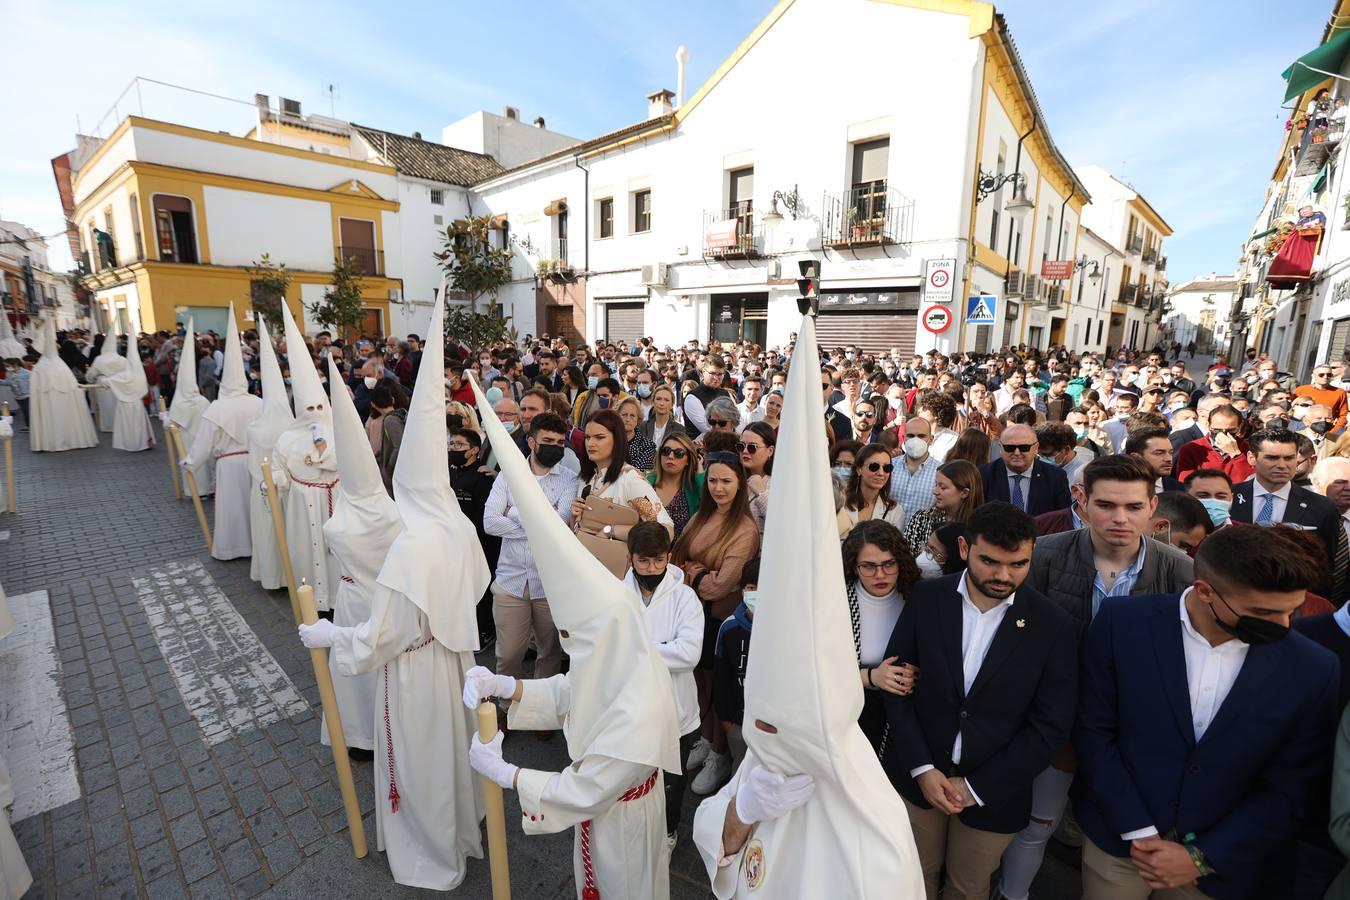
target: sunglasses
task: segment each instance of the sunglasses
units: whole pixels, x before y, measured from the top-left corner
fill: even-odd
[[[712,419],[711,418],[707,420],[710,427],[715,428],[730,427],[730,422],[722,420]]]
[[[683,459],[687,457],[688,453],[685,449],[672,447],[662,447],[659,451],[659,455],[663,457],[679,459]]]
[[[884,464],[874,462],[867,464],[865,468],[870,472],[875,473],[879,471],[883,471],[888,474],[893,473],[894,466],[888,463]]]
[[[1315,372],[1313,377],[1322,378],[1327,378],[1331,377],[1331,372]]]
[[[734,447],[737,452],[747,452],[753,454],[764,448],[766,445],[756,444],[758,443],[737,442]]]
[[[862,411],[860,410],[856,412],[858,418],[874,419],[876,417],[876,413],[873,411]]]
[[[1029,453],[1037,444],[1003,444],[1002,447],[1005,452],[1012,453]]]

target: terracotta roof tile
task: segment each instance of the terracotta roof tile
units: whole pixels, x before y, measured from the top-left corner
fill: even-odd
[[[504,168],[492,157],[408,136],[353,124],[352,128],[380,155],[401,174],[466,187],[504,172]]]

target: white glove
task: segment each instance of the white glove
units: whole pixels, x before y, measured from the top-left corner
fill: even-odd
[[[299,637],[304,646],[310,649],[327,648],[333,645],[335,628],[331,621],[321,618],[312,625],[301,624],[298,628]]]
[[[494,697],[509,699],[514,695],[516,688],[516,678],[506,675],[498,675],[481,666],[474,666],[466,672],[463,699],[466,706],[471,709],[476,709],[484,700]]]
[[[810,775],[800,774],[785,777],[762,767],[752,769],[737,791],[735,799],[737,818],[746,824],[778,818],[806,803],[814,793],[814,782]]]
[[[170,423],[170,413],[166,410],[158,413],[161,425],[167,427]]]
[[[13,422],[13,416],[0,416],[0,424],[10,426]]]
[[[499,732],[490,742],[484,743],[476,733],[471,743],[469,760],[472,769],[505,789],[513,789],[516,774],[519,767],[505,762],[502,755],[503,733]]]

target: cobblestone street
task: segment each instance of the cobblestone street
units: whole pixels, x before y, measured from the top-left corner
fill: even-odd
[[[15,831],[35,878],[29,897],[403,897],[425,893],[396,886],[376,845],[370,763],[353,763],[371,852],[365,860],[353,859],[330,751],[319,743],[318,697],[308,656],[296,639],[285,591],[266,592],[248,579],[248,559],[222,563],[206,555],[190,501],[174,501],[163,446],[144,454],[100,449],[31,455],[23,433],[14,442],[19,513],[0,517],[0,557],[5,588],[20,630],[0,645],[0,750],[16,776]],[[572,898],[571,834],[525,838],[515,823],[520,811],[507,791],[507,827],[515,898]],[[706,877],[689,836],[694,804],[690,796],[672,868],[672,897],[706,898]],[[557,770],[567,763],[564,743],[518,734],[506,741],[507,759],[528,766]],[[1076,896],[1077,871],[1051,858],[1037,885],[1036,897]],[[486,860],[473,862],[457,896],[479,898],[491,895]]]

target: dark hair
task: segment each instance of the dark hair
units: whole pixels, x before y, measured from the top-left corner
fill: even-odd
[[[1224,404],[1210,410],[1207,417],[1207,423],[1212,422],[1213,417],[1220,414],[1235,417],[1240,424],[1243,419],[1242,413],[1230,404]]]
[[[1282,526],[1266,528],[1238,525],[1218,529],[1201,543],[1195,558],[1195,577],[1228,586],[1271,592],[1291,592],[1304,590],[1324,580],[1329,564],[1320,541],[1314,534]]]
[[[384,408],[393,406],[393,397],[390,388],[384,385],[377,385],[370,393],[369,401],[372,407],[377,407]]]
[[[575,364],[571,364],[562,371],[563,382],[565,386],[577,388],[579,390],[585,390],[587,385],[587,380],[579,367]]]
[[[959,490],[965,490],[968,492],[957,515],[947,518],[949,522],[963,522],[969,519],[971,514],[984,503],[983,481],[978,466],[966,459],[953,459],[949,457],[947,462],[940,467],[937,472],[949,481]]]
[[[861,510],[863,502],[861,483],[863,466],[868,457],[880,455],[885,457],[885,464],[893,464],[889,450],[876,444],[868,444],[860,449],[855,455],[855,460],[845,492],[845,504],[848,509]],[[886,484],[878,494],[878,498],[883,504],[888,511],[896,505],[896,500],[891,495],[889,475]]]
[[[1119,405],[1120,401],[1124,400],[1128,400],[1132,406],[1138,407],[1140,396],[1128,391],[1123,391],[1116,394],[1114,400],[1114,405]]]
[[[628,444],[624,425],[617,413],[610,409],[602,409],[592,413],[585,419],[585,426],[595,423],[610,431],[613,442],[612,456],[603,478],[604,484],[610,484],[616,481],[622,472],[628,456]],[[580,462],[580,473],[584,481],[590,481],[596,473],[596,464],[590,460],[588,453],[582,452]]]
[[[522,393],[519,403],[523,401],[526,397],[534,397],[540,399],[543,403],[546,410],[550,408],[551,404],[550,393],[549,391],[539,387],[532,387]]]
[[[1202,502],[1190,495],[1179,491],[1167,491],[1158,495],[1158,501],[1154,514],[1155,518],[1165,518],[1171,525],[1174,530],[1191,531],[1197,526],[1202,526],[1206,535],[1210,534],[1214,529],[1213,522]]]
[[[561,417],[551,412],[545,412],[536,415],[531,421],[529,432],[529,436],[535,437],[542,431],[560,434],[565,437],[567,433],[567,425]]]
[[[988,501],[975,510],[966,522],[965,537],[968,544],[972,545],[981,537],[995,546],[1008,551],[1020,549],[1023,544],[1033,542],[1037,535],[1036,523],[1031,516],[1009,503],[1001,501]]]
[[[957,411],[955,401],[945,393],[940,391],[930,391],[915,402],[920,409],[926,409],[932,413],[939,427],[948,428],[954,423]]]
[[[856,567],[858,555],[864,546],[870,544],[891,555],[897,560],[898,568],[896,589],[903,595],[922,577],[908,543],[900,530],[890,523],[883,520],[860,521],[844,539],[841,549],[846,583],[857,581]]]
[[[947,454],[946,461],[966,460],[977,466],[988,463],[992,441],[986,433],[976,428],[971,427],[963,430]]]
[[[714,429],[704,433],[702,437],[705,458],[714,453],[724,452],[736,455],[735,444],[741,439],[734,431]]]
[[[1137,411],[1130,414],[1125,421],[1127,436],[1140,429],[1162,428],[1166,434],[1167,419],[1159,412]]]
[[[1101,457],[1090,462],[1083,468],[1083,489],[1085,494],[1090,495],[1094,484],[1099,481],[1138,482],[1146,484],[1152,497],[1157,477],[1153,470],[1137,457],[1118,454],[1114,454]]]
[[[1129,454],[1142,454],[1146,449],[1148,441],[1159,438],[1169,439],[1169,433],[1166,428],[1158,427],[1143,427],[1129,431],[1124,447],[1124,453]]]
[[[1048,422],[1036,428],[1036,436],[1042,453],[1049,455],[1058,453],[1075,446],[1077,439],[1073,428],[1061,422]]]
[[[760,571],[760,557],[756,558],[748,562],[742,567],[741,576],[739,580],[739,586],[743,588],[751,584],[758,584]]]
[[[1227,484],[1231,490],[1233,483],[1229,475],[1221,469],[1213,468],[1201,468],[1192,472],[1183,480],[1183,484],[1188,490],[1195,480],[1203,478],[1222,478]]]
[[[835,465],[838,457],[841,453],[846,452],[852,453],[856,459],[863,445],[858,441],[851,439],[842,439],[835,442],[831,448],[829,458],[832,466]]]
[[[748,434],[753,434],[763,439],[765,447],[776,447],[776,430],[770,425],[761,421],[752,423],[743,430],[741,435],[742,439]],[[772,475],[775,453],[769,456],[765,463],[764,471],[766,475]]]
[[[601,378],[597,383],[596,390],[603,388],[607,388],[615,395],[622,393],[622,388],[617,380],[612,377]]]
[[[1005,417],[1007,424],[1017,424],[1035,427],[1038,420],[1036,411],[1031,405],[1020,403],[1014,405],[1006,412]]]
[[[627,546],[630,556],[659,556],[670,552],[672,544],[670,535],[665,526],[655,521],[641,522],[631,527],[627,540]]]
[[[705,479],[701,492],[699,510],[690,518],[673,550],[673,561],[681,567],[692,558],[690,548],[700,532],[712,525],[712,517],[718,513],[718,505],[711,495],[708,484],[713,464],[730,468],[737,479],[737,488],[726,517],[710,545],[702,552],[700,561],[709,569],[719,569],[733,538],[745,522],[754,527],[754,521],[750,511],[748,481],[746,473],[737,455],[733,452],[709,461],[705,469]]]
[[[482,439],[478,432],[469,428],[461,428],[452,431],[450,436],[455,436],[462,437],[470,443],[471,447],[481,449],[482,445]]]
[[[1250,449],[1253,454],[1259,454],[1263,446],[1268,443],[1287,444],[1297,447],[1298,441],[1295,433],[1286,428],[1262,428],[1252,433],[1248,439]]]

